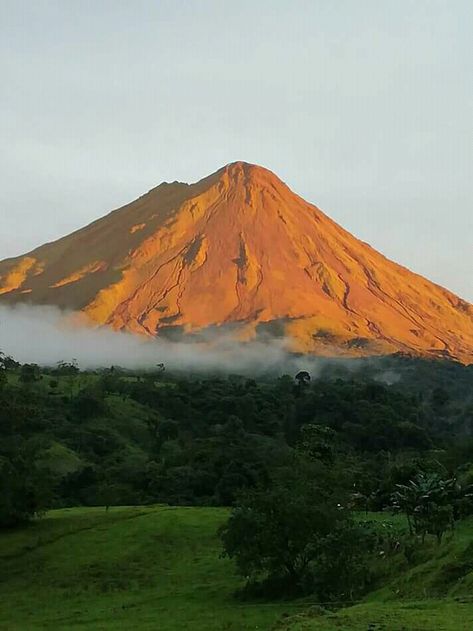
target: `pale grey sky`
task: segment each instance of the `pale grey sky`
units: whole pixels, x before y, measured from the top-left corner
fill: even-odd
[[[244,160],[270,167],[297,192],[386,255],[473,301],[473,2],[469,0],[238,0],[0,0],[0,259],[16,255],[80,227],[166,180],[195,181],[233,160]]]

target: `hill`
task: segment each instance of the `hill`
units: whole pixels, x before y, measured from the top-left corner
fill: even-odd
[[[473,626],[473,606],[468,598],[472,585],[471,539],[473,528],[471,520],[462,523],[455,538],[434,551],[433,558],[407,569],[401,564],[395,564],[387,587],[368,596],[366,602],[340,611],[326,610],[310,601],[241,601],[233,594],[240,584],[231,562],[219,557],[220,546],[215,532],[227,515],[226,509],[206,508],[174,508],[162,506],[143,508],[86,508],[52,511],[25,529],[3,534],[0,538],[0,609],[2,613],[0,628],[6,631],[35,631],[41,629],[100,629],[104,631],[124,629],[174,631],[184,629],[216,631],[262,629],[332,631],[338,629],[358,631],[374,630],[465,631]]]
[[[134,373],[108,370],[97,373],[79,371],[71,365],[41,370],[30,364],[0,372],[0,455],[15,460],[24,451],[29,490],[38,481],[34,467],[53,477],[45,486],[53,489],[53,500],[46,503],[48,507],[87,505],[129,505],[155,503],[213,505],[231,505],[238,489],[264,482],[272,469],[286,465],[306,423],[316,423],[330,429],[340,457],[347,458],[343,468],[352,483],[350,471],[356,476],[359,490],[368,497],[374,510],[385,507],[395,482],[403,482],[425,460],[453,473],[455,468],[471,461],[472,402],[470,393],[473,380],[472,368],[446,362],[387,358],[378,361],[357,360],[357,372],[337,363],[301,391],[290,376],[257,380],[234,376],[185,376],[168,372]],[[5,496],[0,498],[0,523],[4,504]],[[8,476],[4,483],[14,489]]]
[[[5,631],[20,631],[85,629],[155,631],[243,629],[268,629],[288,607],[284,603],[258,607],[253,604],[241,604],[232,596],[239,583],[231,563],[219,558],[220,549],[216,531],[227,513],[223,509],[154,507],[148,508],[79,509],[54,511],[24,530],[1,535],[0,540],[0,628]]]
[[[420,600],[415,602],[399,603],[361,604],[336,613],[321,613],[320,609],[315,608],[313,614],[303,614],[274,627],[279,631],[388,631],[469,631],[473,624],[473,608],[470,602],[460,602],[452,600],[441,601],[437,600]]]
[[[349,631],[469,631],[473,626],[473,548],[471,541],[473,522],[471,518],[461,523],[455,536],[438,548],[434,546],[410,566],[401,564],[389,570],[383,587],[370,593],[363,602],[337,611],[317,607],[282,621],[274,627],[280,631],[333,631],[341,629]]]
[[[4,367],[0,374],[0,629],[129,629],[278,629],[378,629],[468,629],[473,617],[469,596],[473,585],[471,467],[471,367],[446,362],[395,358],[356,361],[361,375],[351,372],[343,378],[344,362],[335,362],[324,378],[301,384],[288,377],[255,380],[236,376],[185,377],[161,371],[134,373],[114,369],[83,373],[72,363],[48,369],[0,357]],[[234,594],[248,578],[246,569],[219,556],[222,548],[216,533],[241,491],[263,486],[265,498],[278,479],[293,485],[286,498],[305,491],[299,479],[290,477],[299,466],[326,481],[338,503],[346,496],[358,533],[376,533],[358,559],[362,588],[302,589],[298,600],[275,600],[294,597],[293,591],[256,591],[263,600],[238,599]],[[415,479],[418,472],[430,472],[430,479],[457,479],[448,515],[455,515],[455,531],[447,528],[438,546],[432,529],[410,538],[404,516],[390,517],[395,489]],[[305,516],[306,501],[295,505]],[[33,517],[53,507],[42,520]],[[287,507],[290,501],[278,501],[278,506]]]
[[[267,169],[237,161],[195,184],[163,183],[139,199],[72,234],[22,256],[0,262],[0,300],[8,305],[23,302],[53,305],[82,312],[90,323],[146,334],[178,337],[189,335],[198,340],[200,335],[229,329],[241,339],[269,336],[290,338],[293,350],[329,355],[372,355],[399,351],[434,356],[445,356],[471,364],[473,356],[473,306],[450,292],[392,262],[338,226],[317,207],[304,201]]]

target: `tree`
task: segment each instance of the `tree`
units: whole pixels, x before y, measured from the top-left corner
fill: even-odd
[[[6,355],[4,352],[0,351],[0,369],[7,370],[19,368],[20,364],[14,360],[11,356]]]
[[[73,359],[69,362],[63,360],[57,363],[57,367],[54,371],[54,374],[58,376],[63,376],[67,379],[69,388],[69,396],[72,400],[74,385],[76,378],[80,373],[79,367],[76,359]]]
[[[50,474],[38,467],[38,457],[47,439],[42,437],[38,431],[38,425],[40,421],[40,413],[31,399],[31,394],[25,386],[20,392],[7,385],[0,392],[0,527],[14,527],[41,512],[48,506],[52,496],[52,482]]]
[[[40,380],[41,376],[39,366],[36,364],[22,364],[20,371],[20,381],[25,384],[30,384]]]
[[[72,400],[72,407],[77,416],[83,420],[97,417],[103,414],[106,410],[106,404],[103,393],[100,388],[94,387],[87,387],[80,391],[78,395]]]
[[[395,509],[405,513],[408,521],[410,533],[420,535],[423,541],[428,533],[436,536],[438,543],[440,543],[445,532],[449,527],[453,527],[454,514],[453,505],[458,492],[458,486],[454,478],[444,479],[437,473],[420,473],[406,484],[397,484],[397,489],[393,496],[393,505]]]
[[[68,362],[63,360],[57,363],[57,367],[54,371],[56,375],[61,376],[76,376],[80,372],[79,369],[78,364],[76,359],[72,359],[72,361]]]
[[[220,530],[225,555],[235,559],[240,574],[246,578],[249,586],[257,584],[277,585],[286,592],[306,592],[315,591],[325,597],[332,597],[342,591],[346,594],[354,592],[363,582],[360,578],[360,572],[364,574],[365,566],[362,561],[364,542],[362,537],[354,535],[355,526],[327,469],[320,463],[309,463],[298,458],[289,469],[281,470],[268,488],[258,488],[243,492],[228,521]]]
[[[302,370],[304,371],[300,371],[296,374],[295,379],[297,383],[300,387],[309,385],[309,384],[311,380],[310,374],[306,371]]]
[[[333,463],[336,446],[336,432],[332,429],[324,425],[308,424],[301,427],[301,436],[299,448],[312,459],[320,460],[328,464]]]
[[[0,527],[13,527],[26,521],[35,515],[40,514],[51,501],[52,493],[52,483],[49,475],[37,467],[35,461],[37,450],[29,443],[17,446],[14,453],[4,454],[0,453]]]
[[[432,392],[431,397],[431,404],[433,409],[438,413],[442,412],[450,399],[450,395],[444,388],[440,387],[436,387]]]

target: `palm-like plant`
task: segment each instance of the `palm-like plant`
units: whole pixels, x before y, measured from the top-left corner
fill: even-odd
[[[420,473],[406,484],[396,484],[396,490],[392,497],[394,508],[406,514],[411,534],[421,534],[423,541],[427,533],[435,534],[440,543],[444,532],[449,526],[453,528],[453,505],[460,488],[455,478],[444,479],[436,473]]]

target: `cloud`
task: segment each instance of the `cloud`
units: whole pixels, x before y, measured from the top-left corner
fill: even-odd
[[[268,373],[277,374],[295,374],[300,370],[307,370],[314,376],[320,369],[323,359],[297,356],[287,351],[287,340],[271,339],[261,341],[241,342],[229,333],[221,334],[214,332],[199,337],[198,341],[175,341],[164,339],[151,339],[102,327],[92,328],[78,324],[74,314],[62,312],[56,308],[19,305],[14,308],[0,306],[0,349],[22,363],[36,363],[46,366],[53,365],[62,360],[77,360],[81,368],[90,369],[118,365],[130,369],[151,368],[162,362],[168,369],[182,371],[239,373],[247,375]]]

